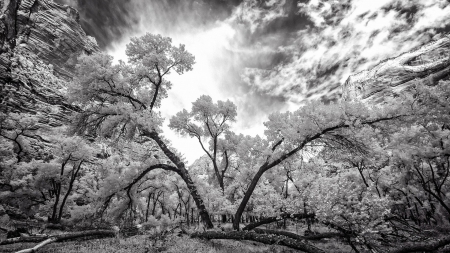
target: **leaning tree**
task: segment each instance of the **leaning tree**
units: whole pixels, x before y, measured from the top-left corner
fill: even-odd
[[[133,187],[151,171],[157,169],[161,169],[175,172],[184,180],[196,204],[200,214],[207,227],[213,226],[203,202],[181,156],[175,152],[161,135],[162,117],[157,110],[160,106],[162,99],[167,98],[167,92],[173,85],[165,77],[172,72],[180,74],[191,70],[195,61],[193,55],[187,52],[184,45],[174,46],[170,38],[148,33],[138,38],[132,38],[126,48],[129,64],[121,61],[117,64],[113,64],[113,58],[105,54],[84,55],[79,58],[79,62],[76,67],[76,75],[69,89],[69,99],[83,110],[74,119],[74,133],[102,137],[114,141],[120,140],[141,141],[139,142],[154,141],[170,162],[162,162],[158,159],[149,162],[147,168],[142,170],[128,185],[122,188],[127,194],[131,201],[131,194]],[[106,197],[105,206],[109,204],[115,193]]]
[[[202,149],[206,154],[212,164],[217,181],[223,193],[225,190],[225,183],[226,174],[231,166],[231,162],[232,148],[223,137],[230,130],[229,122],[234,122],[237,115],[236,106],[230,100],[213,103],[211,96],[203,95],[192,103],[192,110],[189,112],[185,109],[177,113],[176,116],[171,117],[169,127],[182,135],[192,137],[197,139]],[[209,147],[204,143],[206,138],[209,142]]]

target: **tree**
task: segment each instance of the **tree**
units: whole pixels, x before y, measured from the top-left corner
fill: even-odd
[[[80,171],[86,163],[92,163],[95,151],[82,138],[74,136],[76,137],[61,138],[56,149],[55,155],[58,157],[58,164],[60,164],[60,170],[59,175],[51,179],[51,188],[49,190],[55,198],[53,209],[50,221],[56,223],[60,222],[63,215],[64,208],[69,196],[70,196],[74,187],[75,180],[79,177]],[[63,183],[65,183],[67,187],[66,192],[62,198],[61,203],[59,202],[62,195]],[[71,169],[67,168],[72,165]],[[68,180],[64,177],[68,176]],[[59,204],[59,210],[57,209]]]
[[[196,138],[199,142],[203,150],[211,161],[217,181],[224,194],[225,188],[224,184],[225,174],[230,166],[231,161],[230,156],[232,147],[229,146],[226,139],[220,139],[221,135],[225,134],[229,129],[228,122],[234,122],[237,116],[236,107],[231,101],[218,101],[215,105],[212,101],[211,97],[203,95],[192,103],[192,108],[191,112],[184,110],[179,112],[170,119],[169,127],[182,135]],[[205,148],[203,138],[210,139],[209,148]]]
[[[237,231],[239,228],[239,223],[243,212],[259,181],[263,174],[299,152],[301,150],[308,146],[323,146],[325,142],[332,141],[337,144],[347,146],[349,149],[355,146],[351,139],[353,133],[348,129],[364,125],[373,125],[382,122],[397,119],[403,116],[405,112],[401,110],[395,111],[390,111],[390,108],[380,108],[372,109],[367,107],[360,103],[347,103],[324,105],[319,102],[314,102],[306,105],[295,112],[275,113],[269,116],[269,121],[264,124],[267,128],[265,133],[270,145],[259,158],[259,167],[250,184],[236,212],[233,226]]]
[[[95,154],[94,149],[81,138],[67,135],[64,127],[57,127],[51,128],[44,125],[40,119],[41,115],[34,115],[10,113],[2,115],[0,137],[5,145],[2,149],[1,173],[2,191],[6,190],[1,199],[7,206],[26,210],[27,217],[33,217],[37,212],[41,215],[48,214],[49,221],[59,223],[66,209],[68,201],[73,193],[73,188],[77,187],[75,181],[79,179],[83,169],[88,163],[92,163]]]
[[[192,70],[194,62],[194,57],[186,51],[184,45],[172,46],[170,38],[146,33],[143,37],[132,38],[126,49],[130,64],[122,62],[113,66],[112,57],[104,54],[98,54],[80,57],[79,62],[76,67],[77,74],[69,90],[69,96],[74,104],[78,105],[83,111],[77,115],[74,121],[74,131],[79,134],[85,134],[95,136],[100,136],[116,141],[120,139],[143,142],[151,140],[159,147],[171,163],[158,163],[150,165],[124,188],[129,196],[134,185],[149,172],[155,169],[163,169],[175,172],[184,180],[200,212],[201,217],[208,227],[212,226],[208,213],[182,159],[168,146],[167,141],[160,136],[162,120],[159,114],[155,111],[160,105],[161,100],[167,96],[167,90],[171,88],[171,83],[164,78],[173,71],[179,74]]]

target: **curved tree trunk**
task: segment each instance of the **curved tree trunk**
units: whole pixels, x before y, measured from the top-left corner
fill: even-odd
[[[268,161],[261,166],[258,171],[253,178],[235,214],[235,217],[233,223],[233,227],[235,230],[239,230],[239,224],[246,206],[257,185],[259,180],[264,173],[268,170],[274,167],[293,155],[303,148],[311,139],[306,139],[299,143],[301,144],[289,152],[281,156],[277,159],[269,163]],[[273,152],[277,146],[281,144],[283,140],[282,139],[272,147]],[[318,138],[321,134],[311,137],[313,138],[317,136]]]
[[[233,227],[235,230],[239,230],[239,224],[246,206],[250,198],[254,191],[259,180],[264,173],[268,170],[276,166],[288,158],[295,154],[309,143],[320,138],[327,133],[332,132],[339,129],[347,128],[350,126],[344,122],[339,122],[334,125],[324,129],[320,129],[313,135],[305,137],[298,145],[298,146],[286,153],[285,153],[278,158],[270,162],[269,161],[270,156],[265,163],[260,167],[258,171],[253,178],[237,210],[235,215],[235,219],[233,223]],[[393,116],[389,116],[378,118],[371,119],[361,122],[362,125],[370,125],[381,122],[388,121],[400,118],[404,115],[395,115]],[[283,139],[278,142],[271,148],[273,152],[283,141]]]
[[[209,214],[199,193],[198,192],[196,187],[193,181],[185,167],[185,165],[179,157],[168,148],[157,132],[150,132],[144,130],[143,135],[148,137],[154,140],[158,145],[167,157],[177,168],[176,173],[179,174],[186,184],[194,201],[195,202],[200,215],[207,228],[214,228],[210,218]]]
[[[239,206],[237,211],[236,211],[233,223],[233,227],[235,230],[239,230],[239,226],[242,216],[242,215],[249,200],[253,192],[256,187],[259,180],[265,171],[265,167],[261,167],[256,174],[252,180],[250,185],[245,193],[244,197]]]

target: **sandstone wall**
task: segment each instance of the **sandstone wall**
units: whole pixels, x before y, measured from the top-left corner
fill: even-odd
[[[42,120],[51,125],[60,125],[62,120],[72,111],[76,109],[65,102],[62,96],[73,73],[73,68],[79,55],[83,53],[90,54],[99,50],[94,39],[86,35],[79,23],[79,15],[77,11],[69,6],[56,4],[51,0],[0,0],[0,112],[26,112],[36,114],[43,114]]]
[[[450,73],[450,34],[436,41],[427,44],[413,51],[402,54],[397,57],[389,59],[380,63],[372,69],[363,71],[349,77],[342,88],[343,99],[349,101],[358,100],[362,100],[367,102],[380,103],[388,96],[395,97],[404,92],[406,92],[416,84],[427,85],[435,85],[438,81],[448,77]]]

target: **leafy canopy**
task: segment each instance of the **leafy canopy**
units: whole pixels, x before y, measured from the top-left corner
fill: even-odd
[[[95,132],[106,137],[117,136],[133,137],[137,128],[142,127],[153,130],[158,128],[161,124],[161,117],[152,111],[161,106],[161,100],[167,96],[167,91],[173,86],[165,77],[173,71],[179,74],[192,70],[192,66],[195,62],[193,55],[187,52],[184,45],[173,46],[170,38],[159,35],[147,34],[138,38],[132,38],[126,49],[126,54],[129,59],[129,64],[122,61],[114,65],[112,56],[102,53],[81,56],[76,67],[77,74],[69,90],[69,99],[83,109],[83,113],[79,114],[75,121],[76,131],[80,133],[87,132]]]

